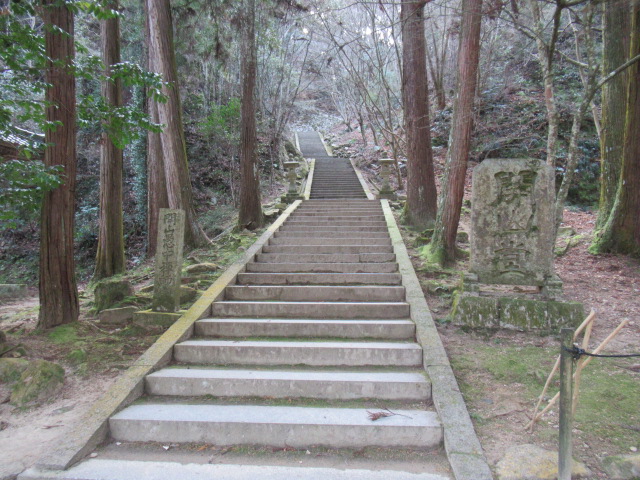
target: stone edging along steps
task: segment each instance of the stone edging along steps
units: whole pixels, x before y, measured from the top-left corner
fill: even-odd
[[[492,478],[426,303],[387,201],[372,201],[354,198],[313,200],[293,203],[276,221],[139,360],[118,381],[92,409],[59,450],[40,462],[37,468],[21,474],[21,480],[51,479],[208,478],[249,479],[251,466],[174,464],[157,460],[142,462],[119,456],[115,461],[92,459],[61,472],[94,450],[108,436],[123,442],[167,442],[224,445],[253,444],[305,448],[321,445],[337,448],[383,447],[424,449],[444,443],[452,473],[457,480],[483,480]],[[384,478],[426,480],[446,480],[440,473],[415,473],[394,469],[382,473],[350,467],[346,470],[296,467],[262,466],[260,478]],[[389,402],[397,415],[374,422],[368,419],[364,408],[317,406],[294,403],[298,400],[319,399],[367,405],[371,398]],[[424,403],[430,395],[437,412],[403,405]],[[252,398],[289,399],[289,404],[264,402],[255,404]],[[216,399],[246,397],[239,406]],[[214,402],[189,400],[202,395],[214,397]],[[417,369],[423,365],[431,383]],[[163,368],[172,361],[178,364],[170,368]]]

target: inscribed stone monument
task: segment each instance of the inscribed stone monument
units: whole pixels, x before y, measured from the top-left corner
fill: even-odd
[[[578,324],[585,314],[580,303],[561,301],[562,283],[553,271],[553,249],[555,238],[555,221],[554,204],[555,194],[553,169],[541,161],[533,159],[489,159],[482,162],[473,172],[472,192],[471,273],[465,276],[463,288],[455,294],[452,314],[453,322],[478,327],[553,330],[561,326]],[[522,286],[538,287],[526,293]]]
[[[533,159],[489,159],[484,161],[475,169],[473,177],[472,198],[471,272],[477,275],[480,283],[494,284],[543,286],[553,275],[554,215],[554,173],[552,168],[541,161]]]
[[[185,215],[184,210],[160,209],[158,227],[158,238],[155,262],[154,294],[152,310],[162,312],[175,312],[180,306],[180,291],[185,222]]]

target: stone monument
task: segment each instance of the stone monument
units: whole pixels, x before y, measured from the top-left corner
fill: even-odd
[[[562,291],[562,283],[554,273],[553,262],[555,235],[555,182],[553,169],[541,161],[533,159],[487,159],[473,171],[472,194],[472,220],[470,273],[465,276],[463,288],[455,300],[453,315],[454,321],[475,326],[496,326],[526,329],[536,328],[549,329],[562,325],[570,325],[583,319],[583,305],[558,301]]]
[[[181,270],[182,266],[185,224],[185,214],[184,210],[160,209],[158,227],[158,238],[155,262],[154,295],[151,309],[158,312],[174,312],[178,310],[180,303]]]
[[[390,170],[391,166],[395,164],[395,160],[391,158],[386,158],[380,159],[378,161],[381,167],[381,176],[383,182],[378,194],[378,198],[383,199],[388,199],[395,200],[396,196],[390,185]]]
[[[299,166],[299,161],[289,161],[288,162],[284,162],[283,166],[287,169],[287,177],[289,181],[288,191],[283,198],[285,202],[289,203],[301,198],[296,185],[297,175],[296,170]]]

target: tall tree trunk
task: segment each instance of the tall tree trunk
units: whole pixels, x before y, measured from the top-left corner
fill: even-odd
[[[160,140],[163,158],[165,182],[169,207],[173,209],[181,209],[185,211],[185,246],[194,247],[206,245],[209,241],[197,222],[193,202],[193,197],[186,152],[186,148],[183,125],[173,38],[173,31],[170,4],[169,0],[146,0],[149,18],[149,50],[150,66],[154,72],[162,74],[164,81],[168,83],[162,90],[167,99],[165,103],[156,102],[159,122],[165,126],[160,135]],[[150,98],[150,104],[155,101]]]
[[[434,260],[442,264],[455,261],[455,251],[456,239],[464,193],[464,188],[473,127],[473,108],[477,85],[479,59],[482,6],[482,0],[462,0],[462,24],[458,58],[457,96],[455,100],[453,118],[450,134],[445,176],[442,183],[441,197],[434,232],[429,249]]]
[[[623,72],[603,85],[602,98],[602,109],[601,166],[600,199],[596,229],[602,228],[607,221],[616,196],[622,161],[624,139],[626,103],[628,80],[627,72]],[[629,51],[629,0],[619,0],[615,2],[604,2],[603,29],[603,71],[605,75],[626,62]]]
[[[263,225],[263,216],[261,206],[259,179],[256,151],[255,89],[257,64],[256,58],[255,21],[255,0],[244,0],[242,56],[241,65],[242,90],[241,115],[240,152],[241,173],[240,202],[238,226],[242,228],[256,229]]]
[[[147,252],[148,257],[156,256],[159,210],[163,208],[169,208],[164,169],[164,162],[160,138],[160,134],[149,130],[147,134],[147,234],[148,241]],[[150,21],[147,0],[143,0],[145,22],[146,66],[149,71],[156,72],[157,68],[149,54],[150,38]],[[159,124],[157,102],[147,95],[146,107],[150,120],[154,123]]]
[[[46,130],[44,163],[48,166],[61,165],[64,170],[64,183],[59,187],[45,194],[42,208],[40,249],[39,286],[40,305],[38,327],[47,328],[76,321],[79,313],[79,306],[75,270],[73,235],[74,228],[76,171],[76,84],[71,65],[74,60],[74,20],[72,11],[65,5],[53,0],[43,0],[43,18],[45,26],[45,48],[49,61],[45,73],[48,86],[45,93],[47,121],[58,126],[53,130]]]
[[[123,150],[117,148],[106,133],[102,134],[100,150],[100,194],[99,233],[94,278],[99,279],[123,273],[125,269],[125,256],[124,249],[122,192],[123,188],[122,180],[123,176]],[[112,65],[120,63],[120,34],[119,17],[101,20],[102,59],[108,75]],[[122,82],[120,78],[115,81],[103,80],[102,95],[106,104],[116,108],[123,105]],[[114,0],[109,5],[109,9],[118,10],[118,1]]]
[[[611,213],[602,231],[600,238],[596,241],[597,251],[601,252],[605,251],[640,256],[640,137],[638,133],[640,129],[640,62],[636,62],[629,68],[624,143],[623,162],[615,200]],[[640,54],[640,0],[632,0],[630,59]]]
[[[407,176],[407,202],[405,208],[405,218],[409,224],[420,227],[426,227],[435,220],[437,205],[437,198],[431,141],[429,113],[429,97],[426,64],[426,51],[424,31],[424,12],[425,0],[404,0],[401,5],[403,73],[403,90],[404,117],[407,140],[408,171]]]

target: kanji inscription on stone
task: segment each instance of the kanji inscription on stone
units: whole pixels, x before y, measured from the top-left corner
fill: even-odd
[[[486,284],[533,285],[542,286],[553,274],[554,210],[554,170],[541,161],[533,159],[487,159],[475,168],[473,175],[472,196],[471,271],[478,276],[478,281]]]
[[[182,266],[185,222],[185,214],[183,210],[165,209],[160,209],[158,227],[158,237],[155,262],[154,296],[152,306],[153,311],[168,312],[174,312],[179,309],[180,301],[181,270]]]

